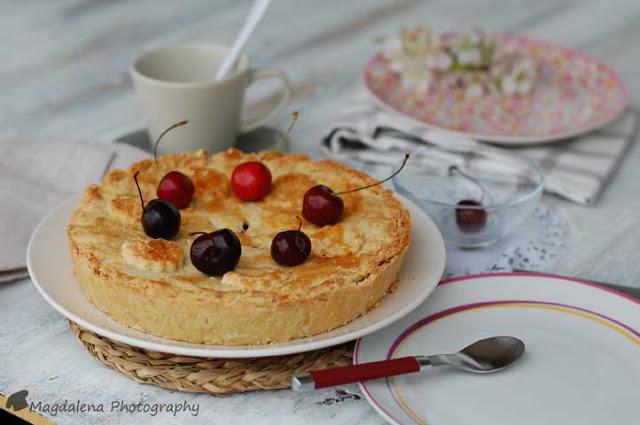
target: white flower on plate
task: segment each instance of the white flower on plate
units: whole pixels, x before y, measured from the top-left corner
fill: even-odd
[[[523,72],[516,73],[512,71],[512,72],[504,76],[500,82],[500,87],[503,93],[509,95],[518,94],[525,95],[531,92],[533,87],[533,82],[531,77],[527,74]]]
[[[439,70],[443,71],[448,69],[452,66],[453,62],[451,56],[443,52],[437,53],[426,57],[425,62],[427,68],[435,70]]]
[[[401,83],[404,90],[412,92],[417,96],[421,97],[427,94],[433,81],[433,75],[430,70],[423,66],[412,66],[414,67],[404,69],[401,75]]]
[[[516,72],[524,72],[529,73],[534,71],[535,69],[535,65],[532,59],[527,57],[524,57],[515,62],[513,66],[513,70]]]
[[[476,48],[462,48],[454,50],[454,52],[457,58],[459,64],[464,65],[481,65],[482,61],[482,57],[480,49]]]
[[[421,97],[427,94],[429,90],[430,86],[429,81],[423,80],[419,80],[403,79],[401,83],[404,92],[411,93],[417,97]]]
[[[393,60],[389,61],[389,69],[396,73],[401,74],[405,66],[403,61],[399,60]]]
[[[388,61],[389,67],[392,71],[397,73],[401,73],[404,67],[404,63],[406,60],[406,56],[403,51],[403,45],[401,40],[397,37],[388,37],[384,39],[381,52],[383,57]]]
[[[482,85],[478,83],[471,83],[465,90],[465,97],[470,98],[481,98],[485,91]]]
[[[419,56],[423,56],[429,53],[429,49],[433,46],[433,42],[430,29],[422,27],[419,27],[414,29],[403,29],[401,34],[403,49],[407,55],[410,55],[415,57]]]
[[[517,84],[513,75],[504,76],[500,82],[500,87],[503,93],[508,95],[512,95],[515,94]]]

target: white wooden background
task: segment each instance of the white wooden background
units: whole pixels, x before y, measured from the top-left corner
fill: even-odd
[[[89,143],[106,143],[125,132],[142,127],[142,116],[126,70],[134,57],[150,47],[186,41],[231,42],[250,4],[247,0],[126,1],[40,0],[14,1],[0,0],[0,136],[85,139]],[[574,47],[605,61],[622,75],[636,107],[640,98],[640,2],[636,0],[529,0],[431,1],[409,0],[276,0],[247,49],[255,66],[277,66],[285,69],[295,85],[292,107],[302,113],[293,137],[293,149],[319,155],[318,144],[340,103],[360,88],[360,70],[373,49],[372,37],[396,32],[402,26],[426,24],[440,30],[479,27],[494,31],[517,32]],[[199,415],[160,416],[165,423],[247,424],[325,423],[366,424],[382,422],[364,400],[349,399],[335,403],[333,390],[301,395],[286,391],[247,394],[223,398],[174,392],[136,384],[97,364],[75,341],[63,319],[39,297],[28,279],[0,286],[0,392],[7,394],[27,387],[31,400],[53,401],[65,399],[108,404],[113,400],[200,403]],[[640,148],[633,146],[619,172],[596,207],[577,206],[548,198],[568,215],[573,225],[575,248],[555,272],[640,287]],[[155,423],[158,419],[139,414],[75,415],[61,413],[54,419],[61,423]],[[273,87],[263,86],[252,99],[268,97]],[[284,127],[289,119],[284,113],[275,124]],[[358,394],[354,385],[345,389]]]

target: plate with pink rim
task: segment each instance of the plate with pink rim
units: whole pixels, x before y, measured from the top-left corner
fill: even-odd
[[[526,51],[539,67],[538,77],[531,93],[527,95],[489,95],[478,98],[466,98],[457,90],[432,90],[425,94],[420,94],[414,89],[404,86],[399,75],[392,70],[387,59],[380,53],[373,56],[364,69],[364,84],[376,103],[384,109],[399,113],[420,125],[433,129],[444,130],[461,136],[504,145],[521,145],[553,142],[583,134],[610,123],[623,112],[628,103],[627,92],[619,75],[609,67],[595,59],[571,49],[517,35],[499,35],[495,37],[500,42]]]
[[[551,275],[524,273],[495,273],[454,278],[441,282],[428,300],[412,313],[389,327],[360,339],[355,347],[354,360],[355,364],[412,355],[455,352],[472,342],[489,336],[510,335],[522,339],[526,346],[525,354],[515,365],[495,374],[477,375],[446,368],[434,368],[421,373],[361,383],[360,387],[366,398],[379,413],[393,424],[419,424],[442,425],[465,424],[489,425],[568,424],[637,424],[637,393],[640,382],[640,302],[625,294],[583,281]]]

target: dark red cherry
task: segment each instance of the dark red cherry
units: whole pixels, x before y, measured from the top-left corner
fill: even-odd
[[[158,198],[170,202],[180,209],[185,208],[189,206],[193,198],[195,190],[194,184],[190,178],[184,174],[178,171],[169,171],[161,180],[157,189],[157,194]]]
[[[468,200],[462,200],[457,204],[456,211],[456,222],[460,230],[465,233],[474,233],[480,231],[485,227],[487,219],[487,212],[483,207],[482,203],[474,200],[466,199]]]
[[[330,188],[324,185],[317,185],[309,189],[304,195],[302,213],[303,217],[308,221],[319,226],[323,226],[329,224],[334,224],[338,222],[344,210],[344,203],[340,195],[347,194],[366,189],[383,183],[395,177],[404,167],[410,155],[406,154],[400,168],[388,177],[380,181],[354,189],[337,193]]]
[[[344,203],[341,197],[330,188],[324,185],[316,185],[308,190],[305,194],[303,200],[302,216],[308,221],[319,226],[336,223],[340,218],[344,210]]]
[[[251,161],[242,163],[235,167],[231,177],[231,188],[235,196],[242,201],[258,201],[267,196],[271,189],[272,181],[272,176],[268,167],[262,161],[263,157],[257,161]],[[287,138],[299,116],[297,112],[293,112],[291,123],[286,131],[274,145],[273,148],[277,147],[281,142]]]
[[[213,276],[220,276],[234,269],[238,263],[241,253],[241,244],[236,234],[231,229],[222,229],[209,233],[205,233],[196,238],[191,245],[190,254],[190,258],[193,265],[200,271],[205,274]]]
[[[141,218],[144,231],[150,237],[155,239],[160,238],[169,240],[175,237],[179,231],[181,219],[178,209],[170,202],[159,199],[154,199],[147,203]]]
[[[141,221],[145,234],[150,237],[155,239],[160,238],[169,240],[176,236],[180,228],[181,218],[179,210],[171,203],[167,201],[159,199],[154,199],[145,206],[144,202],[137,178],[139,171],[134,174],[134,180],[139,193],[142,209]]]
[[[267,166],[263,163],[258,161],[252,161],[239,164],[234,170],[231,177],[231,188],[236,197],[244,201],[258,201],[264,198],[271,190],[272,178],[271,173]]]
[[[303,263],[309,257],[311,250],[311,240],[305,233],[300,230],[301,222],[298,230],[289,230],[278,233],[272,240],[271,251],[272,258],[280,265],[292,267]]]

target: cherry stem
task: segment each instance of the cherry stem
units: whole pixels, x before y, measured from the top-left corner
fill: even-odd
[[[368,185],[358,188],[350,190],[337,193],[337,195],[342,195],[351,193],[370,188],[379,185],[388,181],[400,173],[405,166],[410,156],[409,154],[405,154],[405,156],[401,165],[395,172],[388,177],[384,179]]]
[[[299,223],[298,227],[297,232],[300,232],[301,231],[302,221],[300,217],[298,216],[296,216],[297,219]]]
[[[143,212],[145,211],[145,207],[143,198],[139,183],[137,177],[140,172],[140,170],[137,170],[134,174],[134,176],[133,177],[138,191],[141,204]]]
[[[157,162],[157,148],[160,142],[165,135],[172,130],[179,127],[186,125],[188,122],[188,120],[184,120],[174,124],[168,128],[163,131],[157,139],[154,146],[154,161]]]
[[[270,149],[273,151],[280,147],[280,146],[283,142],[283,141],[287,139],[294,126],[297,121],[299,115],[298,111],[294,111],[291,117],[291,121],[288,128],[287,129],[280,137],[276,143],[272,145]],[[260,161],[264,160],[268,154],[268,153],[264,155],[258,160]]]
[[[206,235],[207,233],[208,232],[198,231],[197,232],[193,232],[189,233],[189,236],[200,235]]]
[[[299,223],[298,228],[295,234],[295,240],[298,245],[299,246],[305,242],[300,242],[300,239],[302,236],[301,228],[302,224],[302,219],[298,216],[295,217],[297,218]]]
[[[470,181],[474,184],[480,189],[481,195],[479,202],[482,203],[485,197],[486,191],[483,185],[475,178],[467,173],[462,171],[457,165],[452,165],[449,167],[448,174],[451,176],[454,172],[457,173],[464,178]]]

